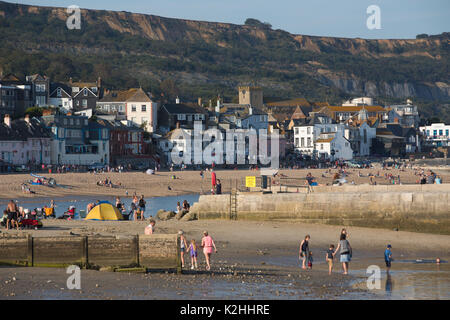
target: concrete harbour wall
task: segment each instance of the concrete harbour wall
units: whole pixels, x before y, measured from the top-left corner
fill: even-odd
[[[273,193],[269,194],[253,193],[241,193],[236,196],[236,220],[295,220],[307,223],[319,223],[339,225],[384,228],[397,228],[401,230],[446,234],[450,234],[450,185],[431,185],[427,187],[415,186],[370,186],[327,187],[321,187],[314,189],[312,193]],[[197,214],[200,219],[230,219],[231,213],[232,195],[220,195],[218,196],[201,196],[198,203],[194,204],[191,211]],[[325,188],[335,188],[329,191]]]
[[[87,268],[110,267],[141,267],[149,269],[175,269],[180,270],[181,264],[179,260],[178,235],[162,235],[140,236],[99,237],[82,236],[44,237],[0,237],[0,264],[36,267],[63,267],[71,265],[77,265]]]

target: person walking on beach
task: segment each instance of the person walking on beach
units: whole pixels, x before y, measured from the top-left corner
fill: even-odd
[[[192,239],[190,244],[189,249],[191,260],[191,269],[193,270],[198,268],[197,259],[197,254],[198,256],[196,243],[194,239]]]
[[[184,268],[185,264],[184,258],[185,252],[188,246],[187,243],[186,239],[182,230],[181,229],[178,233],[180,237],[180,254],[181,258],[182,268]]]
[[[144,220],[144,216],[146,207],[146,202],[144,198],[144,195],[142,195],[138,203],[141,214],[140,220],[142,221]]]
[[[384,257],[386,265],[387,271],[388,274],[389,272],[391,267],[391,263],[393,259],[392,256],[392,250],[391,252],[392,247],[389,243],[384,253]]]
[[[299,257],[299,259],[302,259],[302,269],[306,269],[306,263],[308,259],[309,253],[309,245],[310,235],[306,235],[304,239],[300,244]]]
[[[329,248],[326,253],[326,262],[328,263],[329,271],[329,275],[333,274],[332,273],[333,266],[333,262],[335,253],[335,247],[332,243],[329,247]]]
[[[134,198],[133,199],[133,200],[130,205],[130,214],[133,214],[133,218],[136,222],[137,218],[137,204]]]
[[[346,234],[345,233],[341,233],[340,240],[335,252],[338,252],[340,249],[340,263],[341,261],[343,267],[344,273],[346,276],[348,274],[349,262],[351,261],[352,253],[352,249],[350,245],[350,244],[346,238]]]
[[[8,203],[7,208],[8,216],[6,224],[6,230],[9,230],[10,223],[11,223],[11,227],[13,230],[15,226],[18,231],[19,229],[19,222],[18,224],[19,212],[18,207],[14,200],[12,200]]]
[[[211,254],[213,253],[213,249],[214,247],[214,252],[217,253],[217,249],[215,245],[214,241],[207,231],[204,231],[203,234],[204,235],[202,239],[201,245],[203,248],[203,252],[205,256],[207,267],[206,269],[209,271],[211,266],[210,265]]]

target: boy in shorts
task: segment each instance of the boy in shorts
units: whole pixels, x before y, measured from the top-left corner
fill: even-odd
[[[326,253],[326,260],[328,264],[329,268],[329,275],[331,275],[333,267],[333,261],[335,253],[335,247],[332,243],[329,247],[329,248]]]
[[[391,252],[392,247],[389,243],[384,253],[385,261],[387,269],[387,272],[388,274],[391,266],[392,259],[393,261],[392,254],[392,250]]]

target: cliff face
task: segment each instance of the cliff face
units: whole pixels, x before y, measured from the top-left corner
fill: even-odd
[[[160,74],[186,80],[186,73],[190,73],[199,84],[213,82],[220,84],[245,82],[251,80],[250,74],[273,88],[290,88],[289,94],[306,94],[303,90],[312,90],[316,87],[331,88],[340,94],[395,97],[396,98],[417,97],[430,100],[450,100],[450,94],[448,70],[449,54],[449,33],[420,39],[373,40],[323,37],[296,35],[280,30],[273,30],[267,27],[184,20],[124,12],[82,10],[82,31],[77,31],[83,39],[79,41],[64,29],[68,14],[65,8],[55,8],[20,5],[0,2],[0,29],[5,36],[0,47],[7,48],[17,42],[14,35],[22,39],[13,47],[28,53],[50,52],[69,55],[97,55],[102,58],[108,54],[128,54],[138,57],[134,65],[123,65],[124,69],[155,78]],[[36,25],[23,26],[20,21],[37,21]],[[33,35],[24,39],[23,31],[31,31]],[[42,36],[53,41],[42,41]],[[290,86],[289,81],[299,82]]]

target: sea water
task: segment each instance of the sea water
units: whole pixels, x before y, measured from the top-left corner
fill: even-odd
[[[177,212],[176,211],[178,201],[181,205],[185,199],[191,206],[200,199],[198,194],[192,194],[188,195],[173,196],[161,197],[153,197],[145,198],[146,202],[146,209],[144,217],[149,218],[150,216],[155,217],[158,210],[163,209]],[[86,208],[89,203],[95,203],[98,201],[108,201],[115,206],[115,197],[95,196],[81,196],[77,197],[71,196],[59,198],[53,199],[56,206],[56,216],[60,217],[68,210],[70,206],[74,206],[76,209],[75,219],[80,219],[80,210],[86,211]],[[41,208],[44,206],[50,206],[51,198],[25,198],[21,199],[18,199],[18,206],[32,210],[36,208]],[[121,197],[122,204],[124,202],[127,214],[130,210],[132,199],[131,197]],[[0,200],[0,209],[3,211],[6,207],[9,200]]]

